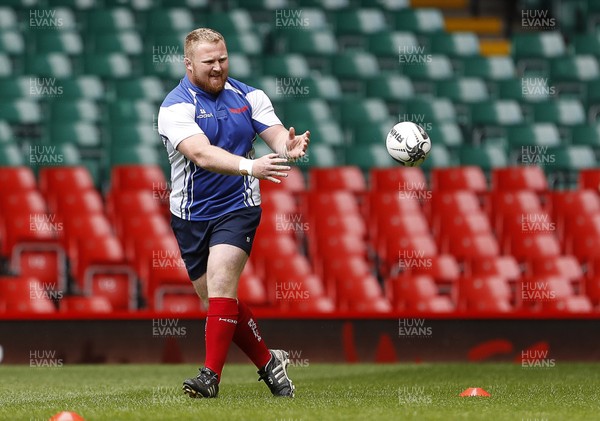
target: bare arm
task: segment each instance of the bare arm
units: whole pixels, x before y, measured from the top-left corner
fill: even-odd
[[[310,132],[307,131],[301,135],[296,135],[294,127],[292,127],[288,130],[282,125],[277,124],[270,127],[261,132],[260,136],[271,149],[280,156],[294,160],[304,156],[310,142]]]
[[[250,160],[230,153],[219,147],[211,145],[207,137],[202,134],[197,134],[189,137],[180,142],[176,149],[180,152],[196,165],[209,171],[227,175],[250,175],[260,179],[266,179],[278,183],[281,181],[277,177],[287,177],[287,173],[291,168],[288,166],[278,165],[286,162],[286,159],[277,157],[277,154],[269,154],[255,160]]]

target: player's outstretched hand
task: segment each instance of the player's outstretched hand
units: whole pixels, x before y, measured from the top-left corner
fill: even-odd
[[[254,160],[252,171],[254,177],[271,181],[275,183],[280,183],[281,179],[288,176],[287,172],[291,170],[291,167],[283,164],[287,162],[287,159],[279,157],[279,155],[275,153],[271,153]]]
[[[294,127],[290,127],[289,131],[289,135],[288,139],[286,143],[286,156],[290,161],[294,161],[304,156],[310,142],[310,132],[306,131],[300,135],[296,135]]]

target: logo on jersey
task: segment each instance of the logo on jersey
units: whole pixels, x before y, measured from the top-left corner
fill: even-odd
[[[205,118],[212,118],[213,116],[213,114],[211,113],[207,113],[205,109],[201,108],[200,109],[200,114],[198,114],[196,118],[202,119]]]
[[[236,114],[240,114],[249,109],[248,105],[245,105],[245,106],[238,108],[229,108],[229,111]]]

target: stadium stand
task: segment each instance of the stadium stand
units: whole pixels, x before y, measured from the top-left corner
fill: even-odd
[[[545,31],[519,31],[504,39],[507,23],[496,17],[472,15],[464,2],[376,1],[248,1],[212,2],[208,0],[90,1],[40,0],[33,3],[54,12],[54,25],[40,27],[26,20],[28,9],[17,2],[4,2],[0,12],[0,312],[98,312],[150,310],[180,312],[203,311],[189,284],[169,223],[169,164],[156,128],[159,103],[183,74],[183,36],[192,28],[207,24],[224,33],[230,53],[231,75],[266,90],[284,124],[312,131],[311,148],[280,185],[262,181],[263,217],[249,265],[240,280],[239,295],[254,306],[293,314],[355,311],[379,313],[403,312],[586,312],[600,311],[600,130],[597,119],[600,102],[600,43],[594,31],[571,24]],[[432,153],[421,168],[402,168],[389,157],[383,141],[388,131],[397,120],[412,120],[424,126],[433,141]],[[521,302],[523,286],[541,283],[556,293],[556,300],[541,303]],[[276,9],[301,9],[303,19],[287,26],[275,20]],[[60,291],[63,298],[28,300],[29,288]],[[299,299],[282,298],[291,288],[302,293]],[[268,151],[257,140],[256,153]]]

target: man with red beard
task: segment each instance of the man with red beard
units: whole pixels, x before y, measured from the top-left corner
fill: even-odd
[[[291,168],[285,163],[305,156],[310,136],[309,131],[297,136],[293,127],[286,129],[276,115],[269,99],[264,92],[228,77],[228,56],[225,40],[221,34],[209,28],[198,28],[187,35],[184,49],[186,74],[178,86],[169,93],[161,105],[158,118],[158,129],[169,156],[171,167],[171,194],[170,198],[171,224],[193,286],[207,308],[205,333],[206,353],[204,365],[197,376],[184,381],[183,390],[191,397],[217,398],[223,368],[230,343],[235,342],[258,368],[259,380],[264,380],[275,396],[293,397],[295,388],[287,374],[288,356],[284,350],[268,350],[250,309],[236,298],[238,281],[250,253],[261,215],[259,179],[280,183]],[[274,152],[254,160],[253,142],[258,134]]]

